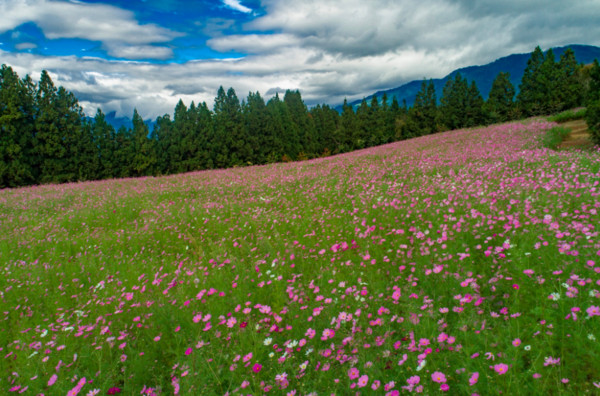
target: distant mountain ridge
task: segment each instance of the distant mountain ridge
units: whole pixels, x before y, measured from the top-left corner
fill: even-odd
[[[443,78],[439,79],[432,79],[436,92],[438,103],[442,95],[443,88],[447,81],[459,73],[470,82],[475,81],[480,91],[483,98],[487,100],[493,81],[500,72],[509,72],[511,82],[517,91],[526,66],[531,53],[524,54],[514,54],[500,58],[488,64],[479,66],[471,66],[455,70]],[[375,95],[380,102],[384,92],[387,96],[390,104],[393,97],[396,97],[401,106],[404,99],[409,107],[413,106],[416,95],[421,88],[422,80],[415,80],[398,87],[387,90],[379,91],[366,97],[369,103]],[[574,51],[577,62],[585,64],[591,63],[596,59],[600,59],[600,47],[585,45],[569,45],[562,47],[558,47],[552,48],[557,61],[567,48],[571,48]],[[358,107],[363,99],[348,103],[354,108]],[[335,107],[337,111],[342,111],[342,104]]]

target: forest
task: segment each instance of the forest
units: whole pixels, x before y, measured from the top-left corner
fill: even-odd
[[[510,82],[508,73],[499,72],[486,101],[475,84],[457,75],[447,83],[438,101],[432,82],[425,79],[412,107],[394,98],[365,100],[355,110],[345,102],[341,113],[325,103],[308,109],[299,91],[287,91],[281,98],[278,94],[266,101],[258,92],[251,92],[241,102],[233,88],[218,90],[212,110],[206,102],[188,105],[179,100],[172,117],[168,114],[158,117],[151,131],[138,112],[133,112],[133,128],[112,128],[99,108],[93,118],[86,117],[74,94],[55,84],[45,70],[36,84],[29,75],[21,79],[9,65],[2,65],[0,72],[0,188],[40,184],[171,174],[200,170],[303,160],[346,152],[448,130],[498,123],[520,118],[550,114],[581,106],[587,106],[586,117],[596,143],[600,143],[600,66],[597,60],[591,65],[578,64],[572,50],[568,50],[557,60],[551,49],[545,53],[537,46],[529,58],[518,91]]]

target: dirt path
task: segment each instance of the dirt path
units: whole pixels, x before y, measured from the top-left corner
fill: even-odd
[[[571,129],[572,131],[566,138],[558,147],[559,149],[576,148],[582,149],[594,147],[591,141],[586,122],[583,120],[575,120],[573,121],[568,121],[559,125]]]

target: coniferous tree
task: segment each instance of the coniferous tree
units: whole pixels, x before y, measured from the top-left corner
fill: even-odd
[[[149,136],[149,130],[147,125],[139,114],[135,108],[132,121],[133,125],[132,136],[133,152],[131,167],[132,176],[146,176],[152,174],[157,160],[156,157],[156,149],[153,142]]]
[[[544,98],[539,86],[540,79],[539,78],[540,70],[544,61],[544,54],[538,45],[532,53],[529,59],[528,59],[526,68],[522,77],[517,98],[521,112],[526,116],[538,115],[542,113]]]
[[[35,149],[38,163],[36,164],[39,170],[39,182],[43,183],[62,182],[69,181],[66,169],[67,148],[64,143],[64,136],[57,123],[61,116],[57,113],[56,102],[57,90],[48,73],[44,70],[41,76],[36,94],[36,107],[37,113],[35,116]]]
[[[350,151],[353,147],[353,138],[357,133],[357,118],[352,106],[348,105],[347,99],[344,99],[340,121],[338,128],[335,134],[336,147],[331,149],[335,153],[341,153]]]
[[[600,99],[600,64],[597,59],[595,59],[590,70],[589,75],[589,79],[590,77],[588,92],[586,100],[589,103],[593,102]]]
[[[579,78],[579,74],[580,66],[576,60],[574,51],[569,47],[561,56],[557,66],[557,80],[555,88],[558,99],[560,105],[558,111],[580,106],[583,102],[583,94],[584,90]]]
[[[443,89],[443,94],[440,100],[440,116],[442,124],[444,124],[447,129],[456,129],[461,128],[466,125],[467,108],[468,86],[467,81],[458,73],[453,77],[455,78],[447,81]]]
[[[101,109],[97,109],[92,128],[93,141],[94,141],[97,148],[97,154],[99,161],[99,167],[98,178],[102,179],[106,179],[115,177],[114,168],[115,168],[114,157],[116,149],[115,143],[116,135],[114,127],[107,122],[104,114]]]
[[[437,102],[435,90],[432,79],[427,82],[423,80],[420,91],[417,93],[413,107],[408,112],[407,122],[404,126],[403,136],[407,138],[429,134],[437,132],[438,114]]]
[[[0,72],[0,188],[7,187],[14,187],[22,185],[31,184],[34,180],[28,156],[30,150],[33,145],[32,138],[32,129],[33,119],[32,115],[33,99],[26,87],[25,81],[21,81],[16,73],[8,66],[2,65]]]
[[[483,109],[484,101],[476,84],[475,81],[472,81],[470,87],[468,88],[465,107],[465,117],[463,127],[472,127],[482,125],[484,125],[486,122]]]
[[[492,84],[488,99],[484,107],[487,116],[492,123],[503,122],[510,120],[514,118],[514,103],[515,89],[510,80],[510,74],[506,72],[500,72],[495,79]]]

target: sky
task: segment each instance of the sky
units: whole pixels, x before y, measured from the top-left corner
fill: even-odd
[[[99,107],[106,113],[116,111],[118,116],[131,116],[135,107],[146,120],[172,113],[177,102],[206,102],[211,109],[219,86],[234,88],[240,100],[256,90],[267,100],[277,93],[298,89],[308,106],[320,103],[339,104],[345,99],[360,99],[382,89],[394,88],[412,80],[439,78],[460,67],[484,64],[513,53],[530,53],[538,44],[542,49],[569,44],[600,45],[600,0],[454,0],[193,0],[110,0],[0,0],[0,64],[10,65],[22,78],[28,73],[36,82],[43,70],[47,70],[57,86],[62,85],[77,96],[86,114],[93,116]]]

